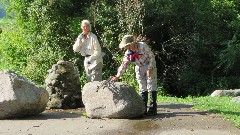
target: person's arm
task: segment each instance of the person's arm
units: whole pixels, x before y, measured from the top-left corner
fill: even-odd
[[[91,43],[93,46],[93,54],[90,56],[89,61],[91,62],[97,58],[97,57],[101,57],[101,52],[102,54],[101,47],[97,38],[96,35],[93,34],[91,38]]]
[[[118,69],[118,73],[114,76],[112,78],[113,81],[117,81],[122,75],[126,70],[127,69],[130,62],[127,57],[127,51],[126,51],[124,56],[123,61]]]
[[[75,45],[74,43],[73,48],[74,52],[80,52],[82,48],[82,43],[81,38],[82,40],[83,36],[84,35],[80,34],[75,42]]]
[[[143,48],[146,52],[145,53],[149,56],[146,56],[150,58],[148,65],[148,69],[153,69],[154,64],[153,64],[155,61],[155,56],[151,50],[146,43],[145,45],[144,43],[144,48]]]
[[[150,59],[148,64],[147,77],[151,77],[153,73],[153,67],[155,64],[154,65],[155,60],[155,56],[151,50],[146,43],[144,46],[144,51],[145,49],[146,53]]]

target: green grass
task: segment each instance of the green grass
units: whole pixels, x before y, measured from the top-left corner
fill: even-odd
[[[212,97],[208,96],[204,97],[198,97],[194,98],[190,97],[184,98],[166,97],[158,96],[158,102],[165,102],[190,103],[194,103],[194,105],[193,109],[198,110],[207,111],[214,114],[222,116],[227,120],[233,124],[237,127],[240,128],[240,103],[229,102],[234,97]]]

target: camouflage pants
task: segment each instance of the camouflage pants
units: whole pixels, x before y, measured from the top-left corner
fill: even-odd
[[[152,77],[147,77],[147,73],[148,67],[147,65],[143,66],[135,66],[136,77],[139,85],[139,91],[140,93],[144,92],[157,91],[157,72],[156,63],[154,63],[153,68],[153,72]]]

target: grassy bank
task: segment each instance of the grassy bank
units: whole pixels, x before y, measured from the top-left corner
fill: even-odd
[[[158,102],[168,102],[187,103],[193,103],[195,104],[193,108],[193,109],[198,110],[209,111],[207,112],[213,113],[217,115],[223,116],[224,118],[235,125],[239,128],[240,128],[240,103],[229,102],[234,97],[209,97],[211,96],[193,98],[191,97],[183,98],[165,97],[159,96],[158,98]]]

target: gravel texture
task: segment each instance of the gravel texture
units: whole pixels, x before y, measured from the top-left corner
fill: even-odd
[[[213,114],[209,114],[208,112],[192,110],[191,107],[194,106],[190,104],[168,103],[159,103],[158,108],[158,114],[154,116],[147,116],[136,119],[90,119],[83,116],[84,108],[81,108],[73,110],[45,110],[42,114],[35,116],[24,118],[19,119],[15,119],[1,120],[0,125],[0,134],[3,135],[46,135],[44,134],[53,135],[120,135],[146,135],[144,134],[153,135],[240,135],[240,129],[236,127],[221,117]]]

